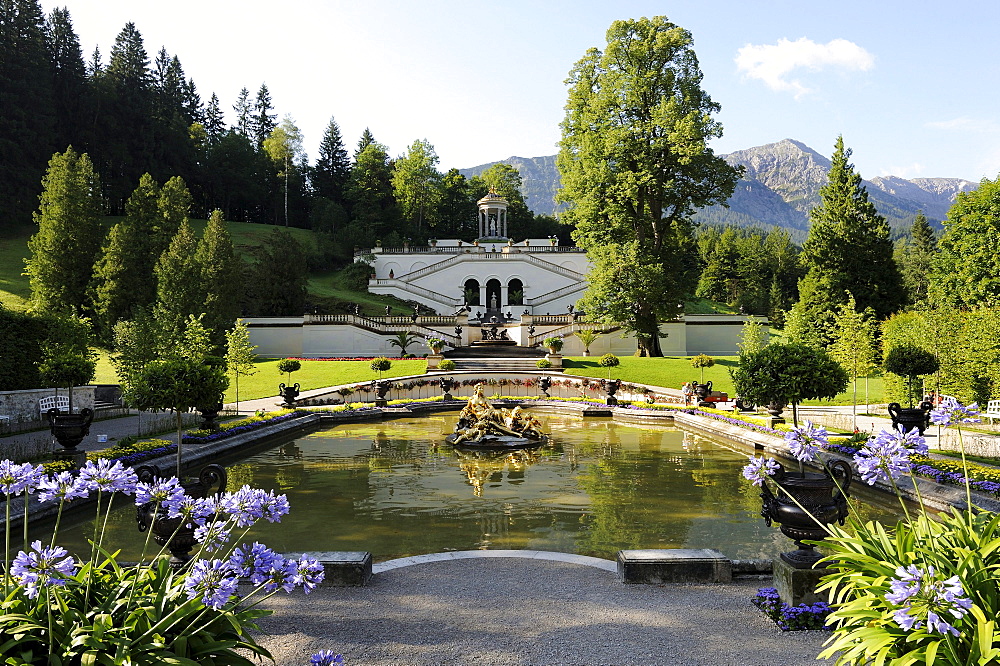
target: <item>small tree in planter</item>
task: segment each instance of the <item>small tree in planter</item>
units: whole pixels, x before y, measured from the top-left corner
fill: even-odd
[[[548,348],[551,354],[558,354],[561,350],[563,348],[564,342],[561,337],[556,336],[543,339],[543,345]]]
[[[69,413],[73,414],[73,387],[87,384],[95,378],[96,364],[91,353],[82,351],[68,344],[61,344],[50,347],[46,352],[43,360],[38,367],[40,376],[45,383],[54,387],[67,387],[69,402]]]
[[[884,358],[884,366],[886,371],[907,378],[907,392],[909,407],[914,408],[915,383],[918,376],[931,374],[939,370],[939,363],[936,357],[930,352],[914,345],[902,345],[891,348]]]
[[[299,360],[285,358],[278,362],[277,367],[278,372],[288,375],[287,384],[283,383],[279,386],[279,393],[284,399],[286,406],[293,404],[299,393],[299,383],[292,385],[290,379],[291,374],[301,369],[301,364]]]
[[[700,354],[693,357],[690,362],[693,368],[699,368],[701,372],[700,384],[704,384],[704,369],[708,367],[712,367],[716,364],[714,358],[705,354]]]
[[[580,340],[584,347],[583,356],[590,356],[590,346],[600,337],[600,333],[594,329],[584,329],[576,332],[575,335]]]
[[[219,395],[223,394],[230,384],[223,370],[198,361],[181,359],[154,361],[145,366],[138,374],[126,394],[126,401],[142,410],[173,410],[176,416],[177,442],[176,474],[180,478],[182,459],[182,414],[217,401]]]
[[[611,369],[620,365],[620,359],[616,356],[610,353],[601,356],[597,364],[608,369],[608,379],[610,382],[611,376]]]
[[[741,356],[739,364],[736,369],[730,371],[736,393],[744,400],[753,404],[782,406],[791,402],[793,409],[793,423],[797,426],[797,404],[806,399],[830,399],[846,389],[848,382],[847,372],[823,350],[796,343],[786,344],[772,343],[758,352]]]
[[[373,359],[370,366],[373,372],[377,372],[381,381],[382,373],[387,371],[391,368],[392,364],[390,360],[384,357],[378,357]]]

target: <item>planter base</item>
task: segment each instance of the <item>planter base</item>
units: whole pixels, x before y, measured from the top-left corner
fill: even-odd
[[[796,606],[800,604],[811,604],[827,600],[824,596],[818,595],[816,589],[822,577],[829,573],[825,568],[807,569],[797,568],[787,563],[782,557],[773,560],[773,582],[782,601],[792,606]]]

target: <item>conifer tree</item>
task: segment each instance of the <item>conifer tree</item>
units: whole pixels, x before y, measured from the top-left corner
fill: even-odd
[[[359,157],[364,150],[366,148],[370,145],[376,143],[374,137],[369,128],[366,127],[362,134],[361,138],[360,138],[353,156],[353,163],[357,164]]]
[[[339,126],[335,120],[331,117],[319,146],[317,160],[313,170],[312,181],[313,187],[317,196],[326,198],[335,203],[343,205],[345,198],[344,193],[350,173],[350,161],[343,140]]]
[[[87,126],[90,113],[89,104],[90,93],[86,78],[86,68],[79,39],[74,30],[68,9],[56,7],[51,11],[46,21],[46,39],[52,73],[53,95],[53,108],[55,115],[55,144],[58,150],[63,150],[72,143],[82,148],[88,145],[90,132]]]
[[[821,203],[810,211],[811,227],[802,252],[802,260],[808,271],[798,286],[800,299],[793,308],[801,310],[805,320],[820,325],[826,329],[822,344],[829,345],[831,327],[837,308],[853,294],[859,310],[871,308],[877,318],[883,318],[900,307],[905,297],[901,276],[894,260],[888,225],[869,198],[860,176],[849,162],[851,151],[844,147],[843,138],[838,136],[827,183],[820,189]]]
[[[240,90],[237,100],[233,108],[236,114],[236,122],[233,128],[241,135],[248,138],[251,136],[251,122],[252,106],[249,98],[250,94],[248,89],[245,87]]]
[[[99,260],[94,269],[94,305],[104,339],[110,338],[112,328],[118,321],[131,318],[137,309],[152,305],[156,297],[156,283],[152,272],[156,261],[152,256],[154,231],[161,222],[159,205],[160,189],[148,172],[140,178],[139,184],[127,201],[124,218],[113,226],[106,240]]]
[[[266,139],[277,125],[277,113],[272,113],[274,109],[269,91],[266,84],[262,84],[257,93],[253,107],[253,111],[249,121],[250,136],[257,146],[261,146]]]
[[[210,216],[203,236],[198,244],[195,259],[201,270],[200,282],[206,291],[203,309],[205,313],[204,324],[212,332],[213,340],[217,345],[222,345],[224,332],[233,326],[234,321],[240,313],[241,263],[235,251],[226,223],[220,210],[214,210]]]
[[[174,176],[167,181],[160,190],[157,203],[158,215],[155,223],[150,230],[149,257],[153,265],[167,249],[183,223],[188,221],[192,198],[183,179],[178,176]]]
[[[32,212],[38,204],[38,187],[46,168],[46,163],[55,148],[52,107],[51,67],[45,41],[43,13],[37,0],[6,0],[0,3],[0,127],[0,208],[0,229],[29,224]]]
[[[829,353],[844,369],[853,381],[852,413],[854,418],[854,426],[856,430],[857,381],[859,377],[867,377],[877,368],[876,357],[877,352],[875,336],[875,325],[871,317],[871,312],[863,313],[857,310],[854,298],[852,294],[839,309],[834,323],[833,340]]]
[[[897,244],[895,254],[903,279],[910,302],[917,303],[926,299],[928,295],[932,266],[937,250],[937,241],[934,231],[923,212],[919,211],[913,221],[908,239],[903,239]]]
[[[198,245],[194,232],[187,220],[183,220],[168,248],[159,259],[154,270],[157,283],[157,296],[153,315],[167,336],[179,334],[190,315],[199,315],[206,311],[206,301],[201,266],[196,257]]]
[[[213,91],[205,111],[205,120],[204,125],[209,145],[213,146],[217,144],[225,132],[226,128],[223,114],[220,108],[220,103],[217,96]]]
[[[87,154],[79,155],[70,147],[63,153],[56,153],[49,162],[49,168],[42,182],[43,189],[39,211],[34,214],[39,231],[29,240],[30,257],[24,261],[32,293],[32,307],[38,311],[76,315],[82,315],[88,308],[87,292],[94,266],[100,252],[103,233],[100,222],[103,211],[99,179]]]

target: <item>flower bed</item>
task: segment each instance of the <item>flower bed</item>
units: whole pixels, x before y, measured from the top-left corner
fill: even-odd
[[[259,416],[250,417],[231,423],[221,425],[218,431],[196,430],[189,431],[182,439],[182,443],[200,444],[216,441],[234,435],[252,431],[270,425],[283,422],[302,415],[309,414],[307,410],[280,410],[273,412],[269,412]]]
[[[771,618],[782,631],[791,631],[824,629],[829,630],[826,620],[832,609],[827,602],[818,602],[814,604],[800,604],[795,607],[781,601],[776,588],[767,587],[759,589],[753,600],[754,605]]]

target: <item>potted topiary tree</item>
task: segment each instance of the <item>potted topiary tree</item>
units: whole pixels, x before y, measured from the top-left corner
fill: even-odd
[[[700,354],[691,358],[690,364],[694,368],[699,368],[701,372],[701,378],[700,383],[704,385],[704,369],[708,367],[712,367],[716,364],[714,358],[705,354]]]
[[[89,383],[95,376],[96,364],[89,351],[83,351],[69,344],[54,344],[46,354],[38,369],[42,380],[53,387],[66,387],[69,400],[69,414],[60,414],[57,408],[52,409],[46,414],[53,437],[67,450],[75,453],[75,448],[89,433],[94,414],[93,409],[85,408],[77,414],[73,414],[73,387]],[[82,463],[82,459],[75,462]],[[76,456],[67,454],[72,458]]]
[[[607,380],[602,380],[602,387],[607,395],[606,400],[606,404],[611,405],[617,405],[616,392],[621,388],[621,381],[617,380],[611,381],[612,368],[620,366],[620,359],[614,355],[609,353],[602,356],[598,362],[599,365],[608,369],[608,376]]]
[[[772,406],[771,415],[777,417],[784,406],[791,403],[793,408],[793,422],[797,426],[797,404],[806,399],[826,399],[835,397],[839,392],[846,390],[848,378],[844,369],[824,351],[800,344],[781,344],[773,343],[757,352],[741,356],[738,367],[730,371],[736,393],[743,399],[754,404]]]
[[[293,407],[300,392],[300,385],[298,382],[291,386],[290,381],[291,373],[295,372],[301,369],[301,364],[298,360],[286,358],[278,362],[277,367],[278,372],[288,376],[288,384],[283,383],[279,384],[279,395],[283,398],[285,407]]]
[[[902,408],[898,402],[889,403],[888,408],[894,429],[901,426],[907,431],[916,428],[922,436],[927,424],[928,415],[933,406],[930,402],[921,403],[918,408],[914,408],[914,393],[917,376],[932,374],[939,369],[939,362],[931,352],[914,345],[899,345],[889,350],[884,359],[884,368],[889,372],[906,378],[906,390],[909,408]]]

